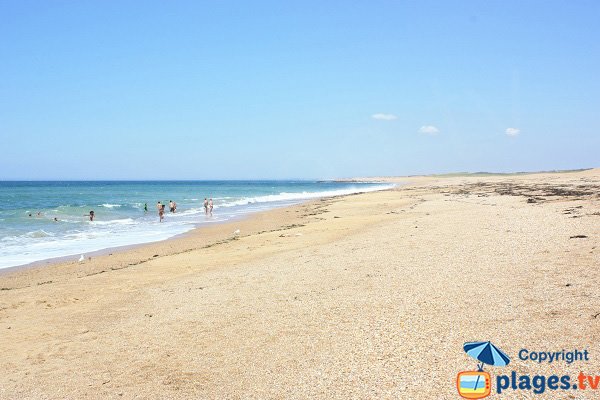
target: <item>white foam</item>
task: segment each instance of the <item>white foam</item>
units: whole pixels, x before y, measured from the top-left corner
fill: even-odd
[[[51,237],[56,236],[52,233],[50,233],[40,229],[41,230],[31,231],[33,232],[29,232],[24,236],[31,238],[38,238]]]
[[[193,208],[182,211],[179,211],[175,213],[170,213],[166,215],[169,217],[182,217],[194,215],[199,214],[204,212],[204,210],[199,208]]]
[[[100,207],[111,208],[115,208],[122,207],[122,205],[120,204],[103,204],[99,205]]]
[[[296,192],[292,193],[282,192],[276,195],[269,195],[253,197],[248,197],[218,205],[215,205],[215,208],[220,207],[228,207],[239,206],[257,203],[262,203],[281,202],[312,199],[324,197],[329,197],[377,191],[379,191],[393,188],[396,185],[379,185],[362,188],[353,188],[316,192]]]
[[[120,219],[110,220],[104,221],[100,220],[88,221],[93,225],[127,225],[136,224],[137,222],[131,218],[124,218],[126,219]]]

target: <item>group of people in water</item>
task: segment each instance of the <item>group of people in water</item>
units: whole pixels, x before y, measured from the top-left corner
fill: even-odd
[[[88,213],[90,214],[85,214],[82,216],[89,218],[89,221],[94,221],[95,215],[94,211],[92,210]],[[41,217],[44,215],[40,212],[37,212],[36,217]],[[53,219],[54,222],[59,222],[59,218],[55,217]],[[31,213],[29,213],[29,217],[31,217],[34,215]]]
[[[164,218],[165,210],[166,205],[161,203],[159,200],[157,203],[157,208],[159,216],[160,222],[162,222]],[[176,213],[177,203],[171,200],[169,202],[169,209],[171,213]],[[147,204],[145,204],[145,208],[144,206],[145,211],[147,211]]]
[[[205,215],[213,216],[213,202],[212,198],[209,199],[205,198],[203,204],[205,212]],[[159,200],[156,205],[159,217],[159,221],[162,222],[164,219],[166,204],[162,204]],[[177,203],[171,200],[168,202],[169,208],[170,213],[176,213],[177,207]],[[144,206],[145,213],[148,211],[146,203]]]
[[[205,198],[203,203],[205,215],[213,216],[213,202],[212,198],[209,199]],[[162,204],[159,200],[156,205],[160,221],[161,223],[164,219],[166,204]],[[177,203],[171,200],[168,202],[169,208],[170,213],[176,213],[177,207]],[[85,217],[89,218],[89,221],[94,221],[95,215],[94,211],[92,209],[88,214],[84,214],[84,218]],[[146,202],[144,205],[144,211],[147,212],[148,210],[148,206]],[[38,212],[36,216],[38,217],[42,216],[42,212]],[[58,218],[54,217],[54,222],[59,222]],[[34,215],[30,212],[29,217],[31,217]]]

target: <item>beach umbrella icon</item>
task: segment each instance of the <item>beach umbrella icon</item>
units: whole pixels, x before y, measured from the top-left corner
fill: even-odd
[[[464,344],[463,348],[466,353],[480,362],[478,365],[478,371],[483,371],[483,364],[486,364],[494,366],[507,366],[510,362],[510,358],[503,352],[489,341],[484,342],[468,342]],[[478,375],[474,387],[477,388],[481,375]]]
[[[507,366],[510,362],[510,358],[503,352],[489,341],[484,342],[466,342],[463,347],[466,353],[480,362],[479,369],[483,371],[483,364],[486,364],[494,366]]]

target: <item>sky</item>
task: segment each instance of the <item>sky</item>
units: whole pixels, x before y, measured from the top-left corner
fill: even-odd
[[[326,179],[342,177],[489,171],[498,172],[530,171],[600,167],[600,2],[594,1],[77,1],[0,0],[0,180],[195,179]]]

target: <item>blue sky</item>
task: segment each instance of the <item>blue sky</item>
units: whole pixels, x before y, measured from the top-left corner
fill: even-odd
[[[600,78],[600,2],[594,1],[327,1],[210,1],[136,2],[0,1],[0,138],[4,144],[0,161],[0,179],[203,179],[322,178],[376,175],[399,175],[461,171],[511,171],[565,169],[600,166]]]

